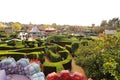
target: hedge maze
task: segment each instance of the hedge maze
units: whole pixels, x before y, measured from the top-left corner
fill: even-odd
[[[78,47],[79,43],[75,43],[73,46],[72,40],[70,43],[70,41],[66,42],[68,41],[62,42],[64,41],[60,42],[50,41],[50,43],[46,41],[37,40],[34,42],[30,42],[26,41],[20,43],[24,45],[25,44],[25,46],[19,47],[18,48],[19,44],[17,47],[17,42],[15,46],[1,46],[1,43],[0,46],[0,60],[1,60],[5,57],[13,57],[16,59],[14,60],[19,60],[21,58],[26,57],[30,59],[38,59],[41,63],[42,65],[43,63],[44,74],[46,75],[53,72],[60,72],[60,71],[65,69],[66,70],[71,70],[71,68],[72,56],[74,55],[73,52],[74,51],[72,47]],[[46,62],[45,58],[49,59]],[[3,43],[6,44],[8,43]],[[26,45],[29,44],[28,46]],[[26,43],[24,42],[28,42]],[[7,51],[4,51],[5,50]]]

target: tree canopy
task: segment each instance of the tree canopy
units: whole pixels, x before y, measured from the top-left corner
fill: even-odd
[[[88,39],[88,45],[83,45],[81,44],[79,48],[76,52],[75,55],[76,53],[76,57],[75,59],[77,64],[83,67],[85,70],[88,77],[92,77],[95,80],[102,80],[100,79],[109,80],[120,80],[120,68],[119,70],[120,66],[120,33],[117,34],[113,36],[106,37],[102,40],[89,41]]]

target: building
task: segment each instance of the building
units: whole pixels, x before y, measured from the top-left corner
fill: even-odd
[[[58,31],[54,28],[49,27],[45,29],[45,33],[48,34],[52,34],[57,32]]]
[[[36,26],[32,27],[32,28],[29,32],[30,36],[34,39],[36,39],[40,37],[41,37],[41,33],[39,29],[38,30],[37,26]]]

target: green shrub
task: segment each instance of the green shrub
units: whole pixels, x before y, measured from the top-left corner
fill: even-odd
[[[61,46],[56,44],[57,46],[57,51],[61,51],[66,49],[65,48]]]
[[[86,40],[81,40],[81,42],[80,43],[84,46],[88,46],[88,41]]]
[[[72,46],[71,45],[67,45],[65,46],[67,50],[71,53],[72,53]]]
[[[72,53],[76,53],[75,52],[79,47],[79,42],[73,42],[72,45]]]
[[[18,36],[16,33],[14,34],[10,34],[9,38],[12,39],[13,38],[17,38]]]
[[[35,41],[31,41],[23,40],[22,43],[25,47],[27,47],[31,48],[35,47]]]
[[[23,53],[12,52],[9,52],[5,53],[0,53],[0,57],[4,56],[9,57],[13,57],[16,61],[20,59],[25,57],[25,54]]]
[[[46,41],[50,43],[51,42],[58,42],[62,41],[63,37],[64,38],[66,37],[63,35],[54,34],[49,36],[48,37]]]
[[[33,52],[25,54],[27,55],[27,58],[32,59],[37,59],[38,57],[38,56],[37,52]]]
[[[56,67],[56,72],[61,72],[59,71],[64,70],[64,68],[62,64],[60,63],[62,62],[45,62],[43,65],[45,68],[46,66],[50,68],[49,69],[52,67]]]
[[[24,48],[16,50],[13,52],[17,52],[28,53],[33,52],[44,51],[44,47],[38,47],[36,48]]]
[[[59,51],[59,53],[62,57],[66,58],[62,61],[56,62],[44,62],[43,67],[44,65],[44,71],[45,75],[46,75],[52,72],[60,72],[62,70],[66,69],[71,70],[72,65],[71,67],[71,65],[72,59],[68,50],[62,50],[64,51]],[[52,51],[47,50],[50,52]],[[55,57],[55,56],[54,55],[54,57]],[[49,71],[48,72],[48,70],[49,70]]]
[[[59,53],[61,56],[62,60],[65,60],[67,58],[68,54],[69,54],[67,50],[63,50],[65,51],[59,51]]]
[[[12,50],[19,49],[21,48],[10,46],[0,46],[0,50]]]
[[[60,41],[62,42],[53,42],[61,46],[70,45],[71,45],[72,42],[68,41],[69,42],[65,41]]]
[[[48,46],[48,49],[54,52],[55,54],[58,50],[57,49],[58,46],[56,44],[52,44],[54,45]]]
[[[5,41],[10,39],[6,37],[5,38],[1,38],[1,41]]]
[[[52,62],[57,62],[61,60],[60,55],[58,54],[56,54],[50,50],[48,51],[49,55],[50,56],[48,56]]]
[[[11,46],[15,46],[16,44],[17,43],[13,40],[12,40],[6,43],[8,44],[6,45]]]
[[[36,39],[36,40],[39,48],[42,44],[43,42],[44,44],[44,41],[40,39]]]
[[[69,58],[63,61],[62,62],[64,69],[71,70],[72,66],[71,62],[72,64],[72,59],[68,57]]]
[[[45,61],[45,55],[43,51],[42,51],[38,53],[39,59],[39,61],[43,64]]]

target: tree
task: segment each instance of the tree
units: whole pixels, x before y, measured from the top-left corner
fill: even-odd
[[[11,26],[13,31],[21,30],[22,29],[22,25],[20,23],[16,22],[17,23],[12,23]]]
[[[116,17],[111,19],[110,18],[107,22],[107,20],[103,20],[100,25],[102,27],[104,27],[104,29],[115,29],[120,28],[120,19]]]
[[[107,20],[103,20],[100,25],[100,26],[104,27],[108,25]]]
[[[92,77],[95,80],[102,80],[100,79],[109,80],[120,80],[120,68],[119,70],[120,66],[120,53],[119,55],[120,51],[120,33],[118,34],[117,34],[113,36],[107,37],[103,40],[88,41],[88,46],[86,46],[80,45],[80,46],[76,52],[75,54],[76,56],[75,58],[76,62],[78,65],[83,67],[86,72],[86,73],[88,77]]]
[[[0,24],[0,30],[3,31],[6,27],[7,26],[1,23]]]

